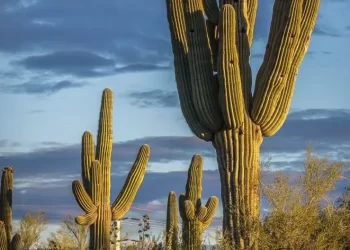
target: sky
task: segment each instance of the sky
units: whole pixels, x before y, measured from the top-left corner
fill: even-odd
[[[184,191],[188,166],[193,154],[199,153],[204,157],[203,202],[211,195],[220,196],[220,186],[214,150],[211,145],[196,138],[192,135],[182,116],[177,96],[169,31],[166,15],[165,0],[140,1],[116,0],[85,1],[51,0],[5,0],[0,3],[0,113],[3,120],[0,124],[0,166],[13,165],[15,173],[14,219],[18,220],[27,211],[46,211],[51,221],[47,232],[56,229],[60,220],[69,213],[76,215],[81,212],[71,192],[71,181],[80,178],[80,143],[83,132],[89,129],[96,137],[101,95],[104,88],[110,87],[114,93],[114,146],[112,160],[112,199],[117,195],[134,160],[139,147],[145,143],[151,145],[151,155],[146,176],[128,216],[139,217],[146,213],[150,214],[153,233],[158,234],[165,226],[165,211],[168,192],[173,190],[178,194]],[[348,47],[350,40],[350,0],[323,0],[308,52],[300,68],[290,113],[285,124],[275,136],[265,139],[262,148],[262,161],[271,157],[271,172],[282,171],[292,175],[301,170],[307,144],[311,143],[319,154],[329,156],[331,160],[343,161],[348,168],[350,160],[350,87],[348,83],[350,76],[349,63],[350,51]],[[260,1],[252,51],[251,66],[255,76],[262,61],[271,20],[273,0]],[[220,208],[213,222],[212,233],[221,223],[220,218],[222,213]],[[130,234],[138,230],[128,222],[123,227]],[[343,181],[337,185],[336,196],[342,192],[347,182]]]

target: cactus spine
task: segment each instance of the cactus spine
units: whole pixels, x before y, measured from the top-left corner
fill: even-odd
[[[10,165],[2,169],[3,171],[1,181],[0,204],[0,250],[19,250],[21,242],[20,234],[15,234],[11,241],[12,233],[12,203],[13,181],[13,169]]]
[[[93,137],[90,132],[84,132],[82,139],[82,150],[81,154],[82,168],[82,183],[75,179],[72,184],[72,190],[77,202],[85,213],[84,215],[76,217],[76,223],[83,226],[90,225],[90,236],[89,249],[92,250],[110,249],[110,224],[112,220],[119,220],[127,213],[130,208],[144,177],[150,153],[150,149],[148,145],[143,145],[140,149],[134,164],[129,174],[121,191],[111,206],[110,201],[110,190],[111,158],[113,142],[112,131],[112,117],[113,95],[111,89],[105,89],[102,96],[96,150],[95,154]]]
[[[209,198],[205,206],[201,206],[202,186],[202,157],[199,155],[194,155],[191,162],[188,172],[188,177],[186,187],[186,193],[179,196],[179,209],[182,220],[182,249],[187,250],[197,250],[202,248],[202,232],[208,228],[215,214],[219,201],[217,197],[213,196]]]
[[[299,67],[307,50],[315,24],[321,0],[275,0],[269,37],[263,62],[256,78],[254,94],[251,93],[252,76],[249,62],[254,30],[258,0],[220,0],[219,7],[215,0],[167,0],[167,13],[171,37],[177,86],[182,112],[192,132],[198,137],[206,141],[211,141],[216,150],[221,182],[223,209],[223,229],[230,237],[230,241],[240,249],[257,249],[257,225],[260,211],[259,182],[259,162],[260,146],[264,137],[269,137],[275,134],[284,123],[289,110]]]
[[[168,198],[167,210],[166,231],[166,240],[165,249],[168,250],[178,250],[178,211],[177,200],[175,192],[170,192]]]

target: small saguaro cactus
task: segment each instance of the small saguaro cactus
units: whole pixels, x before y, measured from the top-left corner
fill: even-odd
[[[176,194],[175,192],[170,192],[168,198],[167,210],[166,231],[166,240],[165,249],[168,250],[178,250],[178,210]]]
[[[202,239],[202,232],[209,227],[218,206],[219,200],[216,196],[211,196],[208,200],[205,206],[201,206],[202,186],[202,169],[203,161],[201,155],[194,155],[191,162],[188,172],[188,177],[186,187],[186,193],[179,196],[179,209],[182,220],[182,249],[187,250],[196,250],[201,249]]]
[[[84,132],[82,139],[82,149],[81,153],[82,169],[82,182],[74,180],[72,184],[72,190],[78,204],[86,214],[81,216],[76,217],[76,223],[85,226],[90,225],[90,233],[89,250],[110,250],[110,224],[112,220],[120,220],[129,210],[140,186],[143,180],[150,154],[150,149],[148,145],[143,145],[140,149],[138,155],[121,191],[111,206],[110,201],[110,190],[111,159],[113,143],[112,130],[112,117],[113,95],[111,89],[105,89],[102,96],[96,150],[95,154],[93,137],[90,132]]]
[[[13,169],[10,165],[2,169],[3,171],[1,180],[0,203],[0,250],[18,250],[20,247],[21,239],[19,234],[15,234],[11,241],[12,233],[12,202],[13,180]]]

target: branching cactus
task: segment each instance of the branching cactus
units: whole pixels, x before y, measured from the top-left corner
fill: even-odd
[[[199,155],[194,155],[191,162],[188,172],[188,177],[186,187],[186,193],[179,196],[179,209],[182,220],[182,249],[187,250],[195,250],[202,249],[201,245],[202,243],[202,232],[208,228],[215,214],[219,201],[217,197],[213,196],[209,198],[205,206],[201,206],[202,186],[202,157]]]
[[[3,171],[1,180],[0,203],[0,250],[19,250],[21,242],[20,234],[15,234],[11,241],[12,233],[12,203],[13,181],[13,169],[10,165],[2,169]]]
[[[166,240],[165,249],[168,250],[178,250],[178,211],[177,200],[175,192],[170,192],[168,198],[167,210],[166,231]]]
[[[83,226],[90,225],[90,235],[89,250],[110,250],[110,224],[112,220],[120,220],[129,210],[140,186],[143,180],[150,154],[150,149],[148,145],[143,145],[140,149],[135,162],[131,170],[121,191],[111,206],[110,203],[110,192],[111,186],[110,182],[111,166],[111,159],[113,142],[112,131],[112,117],[113,95],[111,89],[105,89],[103,93],[100,114],[97,140],[96,153],[94,149],[93,135],[89,132],[85,132],[82,138],[82,151],[81,155],[82,167],[82,183],[77,180],[73,181],[72,186],[73,193],[79,205],[86,214],[81,216],[76,217],[76,223]]]
[[[230,241],[240,249],[257,249],[257,225],[260,211],[259,180],[260,146],[264,137],[269,137],[275,134],[284,123],[289,110],[299,67],[306,53],[316,21],[321,0],[275,0],[269,36],[264,59],[256,78],[254,93],[252,95],[252,76],[250,64],[250,49],[252,45],[258,0],[219,0],[219,7],[216,0],[167,0],[167,13],[170,30],[177,86],[182,112],[192,132],[201,139],[211,142],[216,150],[222,189],[223,217],[223,230],[230,236]]]

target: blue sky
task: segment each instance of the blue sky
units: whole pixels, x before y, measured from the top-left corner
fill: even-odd
[[[150,144],[152,150],[149,168],[130,215],[138,216],[148,212],[160,229],[165,219],[164,211],[168,192],[174,189],[178,194],[184,190],[188,165],[194,153],[201,153],[204,158],[204,200],[211,195],[221,195],[214,151],[210,145],[193,137],[183,118],[179,107],[174,77],[171,46],[165,10],[165,0],[140,1],[116,0],[87,1],[49,0],[8,0],[0,2],[0,113],[4,120],[0,124],[0,166],[13,165],[15,170],[14,216],[17,220],[26,210],[46,210],[53,226],[68,212],[76,214],[80,212],[71,192],[71,181],[80,177],[80,137],[86,129],[96,134],[100,101],[102,90],[109,86],[114,92],[114,139],[115,145],[113,157],[112,196],[117,195],[139,147],[144,143]],[[347,165],[350,160],[350,90],[349,49],[350,35],[349,0],[323,0],[319,16],[309,49],[298,76],[291,112],[283,128],[272,138],[265,139],[262,148],[262,159],[272,156],[272,169],[288,171],[291,175],[300,169],[307,143],[311,142],[319,153],[329,155],[331,159],[344,161]],[[251,65],[255,75],[262,61],[271,18],[273,0],[262,0],[259,7]],[[344,183],[338,186],[337,194],[343,190]],[[220,210],[216,224],[220,225]]]

